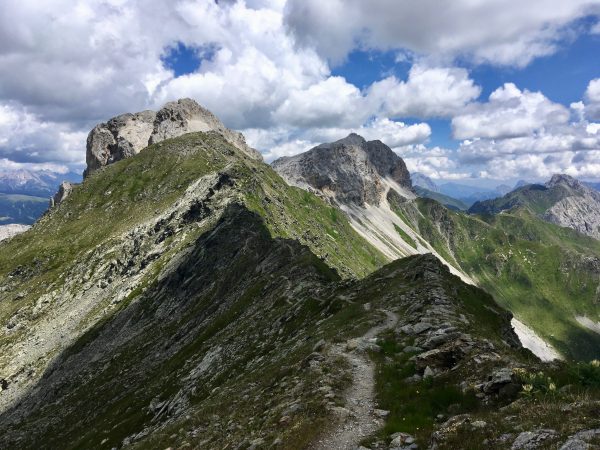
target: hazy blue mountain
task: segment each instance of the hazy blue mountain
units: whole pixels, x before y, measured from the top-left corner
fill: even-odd
[[[418,186],[432,192],[439,192],[439,188],[435,182],[429,177],[419,172],[414,172],[416,173],[411,173],[411,178],[413,186]]]
[[[0,170],[0,193],[26,195],[41,197],[51,197],[56,191],[59,184],[63,181],[69,181],[73,183],[77,183],[81,181],[81,175],[76,173],[70,172],[64,174],[47,170],[39,171],[35,171],[22,169],[16,170]]]

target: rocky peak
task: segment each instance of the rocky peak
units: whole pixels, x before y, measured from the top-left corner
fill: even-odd
[[[191,132],[203,132],[214,131],[219,133],[229,142],[251,157],[257,159],[262,159],[260,153],[246,144],[244,137],[241,133],[227,129],[216,116],[193,100],[188,98],[167,103],[157,112],[148,110],[132,114],[128,113],[117,116],[104,123],[96,125],[89,134],[87,139],[86,154],[87,168],[84,175],[86,176],[102,167],[117,161],[133,156],[149,145],[153,144]]]
[[[565,186],[574,189],[581,189],[585,187],[578,180],[571,176],[564,174],[554,174],[551,178],[546,184],[547,187],[550,188],[557,186]]]
[[[382,197],[386,190],[386,182],[390,181],[408,190],[412,189],[410,175],[403,160],[381,141],[367,141],[357,134],[353,133],[335,142],[322,144],[304,153],[294,156],[281,158],[271,163],[276,171],[291,184],[306,189],[314,191],[329,199],[342,204],[353,204],[363,206],[364,204],[379,205]]]
[[[356,133],[352,132],[347,136],[337,141],[335,141],[335,145],[336,144],[351,146],[360,146],[366,144],[367,142],[364,138]],[[321,144],[324,145],[330,145],[328,144]]]
[[[546,187],[554,191],[562,191],[561,197],[557,200],[555,204],[545,211],[542,217],[546,220],[561,226],[573,228],[581,233],[586,234],[600,240],[600,193],[586,186],[578,180],[568,175],[562,174],[556,174],[546,183]]]

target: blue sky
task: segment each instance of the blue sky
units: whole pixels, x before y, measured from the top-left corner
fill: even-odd
[[[481,98],[487,98],[496,88],[510,81],[523,89],[542,92],[551,100],[567,106],[582,99],[590,81],[600,75],[600,36],[586,33],[560,43],[560,48],[556,53],[536,59],[524,67],[499,67],[489,63],[478,65],[457,62],[458,66],[468,69],[471,77],[482,89]],[[377,80],[392,74],[405,80],[412,64],[408,61],[397,61],[396,52],[364,51],[357,50],[349,54],[347,60],[333,69],[332,74],[345,77],[348,81],[361,88],[367,87]],[[432,130],[430,145],[452,148],[456,148],[458,143],[452,136],[450,120],[435,118],[427,121]],[[402,120],[408,123],[415,123],[419,118],[403,117]],[[584,22],[592,20],[588,18]]]
[[[419,171],[435,179],[484,184],[521,179],[543,180],[560,171],[583,179],[600,180],[600,0],[520,0],[452,1],[440,14],[439,1],[355,0],[146,0],[46,0],[5,0],[0,7],[0,170],[19,168],[81,171],[85,166],[85,144],[88,131],[96,124],[120,113],[159,108],[164,102],[190,96],[215,113],[228,127],[242,131],[250,144],[262,152],[267,162],[355,132],[369,139],[380,139],[404,158],[411,172]]]

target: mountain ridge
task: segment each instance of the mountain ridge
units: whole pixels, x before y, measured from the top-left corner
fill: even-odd
[[[502,449],[545,427],[544,441],[558,447],[598,427],[595,383],[600,374],[594,364],[555,361],[546,365],[521,346],[511,325],[512,314],[481,288],[461,281],[462,269],[483,266],[512,275],[516,265],[504,253],[522,243],[505,223],[497,229],[478,218],[453,212],[434,201],[420,198],[398,182],[404,174],[398,157],[380,142],[371,148],[390,156],[372,163],[358,138],[350,137],[361,164],[346,167],[370,175],[372,190],[327,184],[335,189],[319,196],[288,184],[274,169],[230,143],[219,131],[186,133],[151,145],[89,174],[30,229],[0,245],[0,448],[252,448],[310,448],[320,442],[336,442],[341,428],[347,446],[389,449],[402,445],[454,449],[458,447]],[[577,252],[595,240],[536,219],[513,227],[539,244],[539,228],[558,243],[574,245],[564,250],[580,265]],[[579,277],[556,285],[593,289],[598,278],[592,260],[564,273]],[[493,244],[499,248],[486,259],[465,258],[465,253]],[[359,191],[378,194],[378,206],[367,204]],[[586,302],[578,313],[595,320]],[[366,237],[360,233],[375,223],[383,224]],[[353,424],[370,424],[366,434],[352,428]],[[516,271],[518,282],[527,286],[526,273]],[[367,410],[351,400],[357,391]],[[539,257],[564,266],[566,259]],[[568,418],[559,411],[570,406]],[[518,219],[499,214],[498,220]],[[489,273],[477,272],[479,282]]]
[[[0,289],[11,301],[1,301],[0,358],[0,446],[27,448],[54,447],[157,447],[190,443],[201,448],[218,448],[230,443],[259,446],[279,440],[286,448],[303,448],[327,429],[327,418],[336,415],[351,370],[328,349],[337,340],[363,335],[379,318],[379,308],[403,311],[396,327],[413,330],[420,317],[431,324],[414,335],[430,354],[411,373],[419,379],[425,371],[443,377],[449,373],[446,355],[465,362],[494,345],[499,355],[493,367],[527,361],[510,329],[510,316],[480,289],[465,285],[432,256],[417,256],[382,267],[386,261],[351,229],[341,214],[313,195],[286,185],[269,167],[233,147],[217,133],[192,133],[156,144],[134,156],[93,173],[64,200],[30,230],[0,245]],[[465,366],[465,377],[484,383],[492,368]],[[496,386],[481,394],[492,402],[499,395]],[[268,391],[273,402],[265,402],[261,395]],[[419,439],[429,436],[431,423]],[[414,313],[418,303],[424,313]]]
[[[583,183],[566,174],[555,174],[543,185],[536,184],[526,185],[515,190],[498,199],[479,202],[473,205],[468,212],[475,214],[496,214],[517,207],[524,207],[530,209],[546,221],[571,228],[600,240],[600,193],[588,187]]]

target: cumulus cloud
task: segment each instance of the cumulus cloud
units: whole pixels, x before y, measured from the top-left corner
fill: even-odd
[[[508,179],[522,178],[533,179],[542,179],[558,172],[562,172],[585,178],[600,178],[599,163],[595,159],[600,151],[600,123],[593,121],[593,108],[600,103],[600,81],[591,80],[582,101],[572,103],[569,108],[550,100],[540,92],[522,90],[512,83],[507,83],[492,92],[487,101],[470,103],[456,113],[451,121],[453,136],[461,141],[457,150],[433,153],[413,151],[406,155],[409,166],[434,178],[451,178],[451,174],[465,176],[469,173],[485,178]]]
[[[591,120],[600,120],[600,78],[597,78],[590,81],[586,90],[585,95],[585,101],[584,112],[585,116]]]
[[[410,69],[407,81],[401,81],[394,77],[389,77],[381,81],[373,83],[369,90],[369,100],[378,105],[383,114],[395,117],[449,117],[455,114],[469,102],[477,98],[482,90],[469,77],[468,72],[464,69],[448,67],[436,67],[430,68],[416,64]]]
[[[43,163],[49,162],[68,164],[82,164],[85,156],[80,147],[85,141],[86,133],[72,130],[68,125],[40,120],[34,115],[21,108],[9,105],[0,104],[0,159],[9,159],[17,163],[36,163],[40,168]]]
[[[598,134],[593,125],[600,120],[599,82],[593,79],[582,101],[570,109],[579,115],[581,125],[571,126],[568,109],[547,99],[543,94],[521,90],[510,84],[502,86],[485,102],[477,103],[481,90],[465,69],[452,66],[456,57],[496,64],[524,65],[535,57],[553,52],[564,33],[578,17],[597,13],[587,1],[534,0],[530,2],[499,0],[480,5],[467,0],[451,1],[440,14],[438,1],[428,0],[417,2],[343,0],[248,0],[244,1],[168,0],[5,0],[0,3],[0,160],[4,164],[56,165],[80,168],[84,161],[85,135],[94,124],[122,112],[161,107],[162,103],[181,97],[191,96],[219,116],[227,126],[245,131],[249,142],[264,152],[267,160],[304,151],[320,143],[340,139],[353,130],[369,139],[380,139],[406,157],[408,164],[434,177],[465,176],[459,164],[494,164],[498,158],[516,159],[526,153],[546,157],[558,151],[571,152],[573,167],[593,166],[587,155],[595,154]],[[356,49],[393,49],[403,59],[415,62],[405,78],[385,75],[371,85],[359,88],[343,77],[331,75],[332,61],[342,61],[349,51]],[[465,139],[458,151],[425,148],[432,131],[427,123],[407,123],[407,119],[451,118],[456,138]],[[198,56],[199,65],[195,71],[179,76],[165,63],[171,49],[182,46]]]
[[[507,83],[490,94],[488,102],[471,104],[461,113],[452,119],[453,136],[458,139],[484,138],[499,139],[526,136],[539,131],[545,127],[567,123],[570,117],[570,111],[562,105],[552,102],[541,93],[518,89],[513,83]]]
[[[487,163],[484,175],[491,178],[490,174],[494,174],[493,178],[513,178],[546,180],[556,173],[565,173],[574,177],[584,179],[596,179],[600,177],[600,163],[598,163],[600,156],[600,151],[593,151],[589,152],[568,152],[548,154],[521,154],[503,158],[494,158]]]
[[[397,153],[403,158],[407,165],[407,167],[411,173],[419,172],[433,179],[458,180],[470,177],[469,173],[462,171],[454,157],[454,151],[436,146],[430,149],[423,145],[412,145],[397,149]]]
[[[33,132],[7,137],[15,150],[11,158],[82,163],[86,132],[96,123],[120,113],[158,107],[168,101],[182,97],[192,97],[215,113],[231,128],[265,130],[274,135],[283,127],[291,141],[285,144],[280,138],[271,153],[288,153],[305,141],[301,137],[294,146],[299,128],[315,128],[308,140],[335,135],[334,130],[371,130],[377,120],[386,118],[446,116],[478,96],[479,90],[464,69],[415,65],[406,79],[388,78],[363,91],[339,76],[332,76],[328,61],[312,47],[300,46],[284,23],[285,0],[256,0],[220,2],[205,0],[153,1],[127,0],[51,0],[40,3],[32,0],[5,0],[0,6],[0,105],[15,105],[22,114],[28,114],[26,122],[42,124],[34,139]],[[198,55],[199,67],[193,72],[178,76],[164,63],[170,49],[183,46]],[[413,133],[412,140],[418,140],[431,131],[422,125],[400,130],[398,136]],[[62,144],[53,143],[49,129],[63,131]],[[13,127],[4,131],[9,134],[17,130]],[[401,141],[405,138],[392,135],[392,139]],[[59,148],[68,148],[62,156]],[[270,147],[257,146],[267,151]]]
[[[368,48],[385,49],[408,49],[416,53],[446,57],[460,56],[469,58],[476,62],[488,62],[493,64],[524,66],[536,57],[548,55],[556,51],[569,26],[577,19],[587,15],[599,13],[598,3],[592,0],[533,0],[525,2],[514,0],[498,0],[490,2],[475,2],[468,0],[459,0],[444,3],[442,11],[438,0],[422,0],[418,2],[403,2],[395,0],[374,0],[367,2],[360,0],[289,0],[286,12],[286,21],[301,43],[318,49],[320,53],[335,61],[342,59],[357,45]]]
[[[456,153],[456,159],[461,165],[482,167],[481,174],[487,177],[491,174],[498,178],[544,178],[558,172],[564,172],[574,176],[593,178],[600,178],[600,172],[596,158],[600,150],[600,124],[586,120],[589,104],[578,102],[571,105],[571,115],[564,106],[553,103],[541,94],[520,90],[513,85],[506,85],[493,93],[488,103],[480,103],[469,106],[466,113],[453,119],[452,123],[455,135],[466,139],[462,141]],[[587,100],[593,100],[593,95],[586,95]]]
[[[356,126],[364,123],[371,113],[366,107],[365,100],[358,89],[341,77],[330,77],[303,90],[295,90],[289,93],[288,97],[274,113],[274,120],[295,126],[303,127],[342,126]]]

